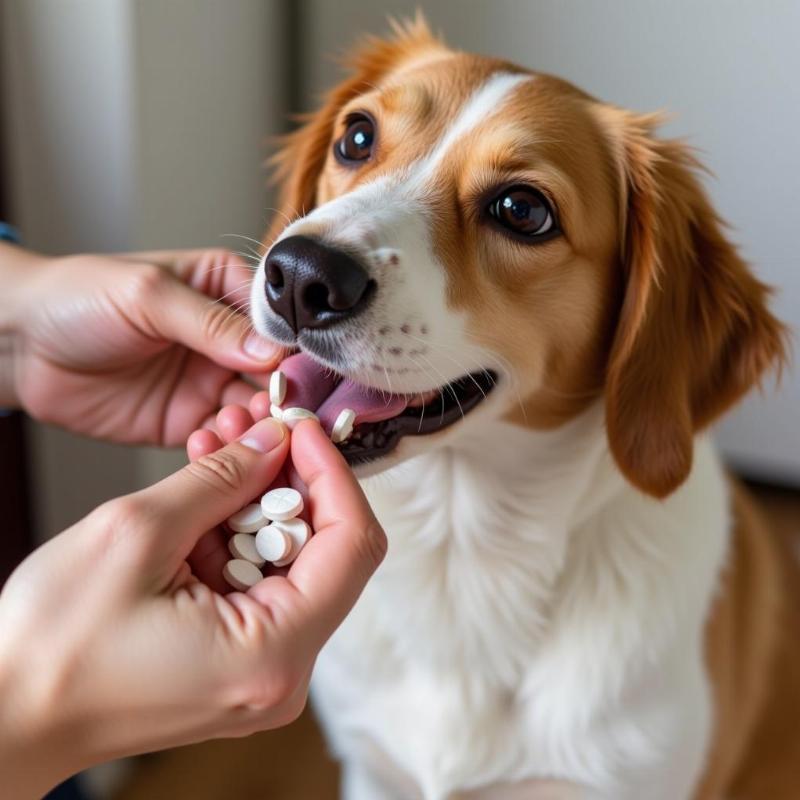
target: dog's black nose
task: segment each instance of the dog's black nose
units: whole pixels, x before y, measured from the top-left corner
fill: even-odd
[[[273,311],[282,317],[296,333],[303,329],[324,327],[352,316],[365,308],[374,293],[375,282],[370,279],[365,269],[352,256],[305,236],[291,236],[276,244],[268,254],[265,265],[266,277],[265,289],[268,302]]]

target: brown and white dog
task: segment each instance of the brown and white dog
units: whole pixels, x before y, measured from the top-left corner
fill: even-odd
[[[697,162],[681,143],[654,138],[655,120],[601,102],[559,79],[497,60],[450,50],[419,21],[397,29],[392,40],[370,40],[351,61],[354,73],[290,139],[280,158],[283,219],[277,219],[253,285],[252,314],[259,331],[301,351],[286,367],[298,383],[324,387],[303,397],[329,425],[345,405],[358,411],[355,434],[341,449],[365,478],[364,487],[389,535],[390,553],[356,608],[319,658],[314,681],[315,704],[342,765],[347,800],[478,798],[593,798],[607,800],[788,800],[800,795],[800,671],[796,619],[790,623],[788,565],[742,490],[727,478],[703,430],[784,357],[785,330],[767,309],[768,292],[737,255],[697,178]]]

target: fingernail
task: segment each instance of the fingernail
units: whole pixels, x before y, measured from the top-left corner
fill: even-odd
[[[273,418],[267,418],[258,422],[247,431],[240,440],[241,444],[260,453],[266,453],[276,448],[284,439],[286,435],[286,428],[284,424],[278,420]]]
[[[243,347],[245,353],[252,358],[261,361],[270,361],[279,353],[279,347],[254,332],[245,341]]]

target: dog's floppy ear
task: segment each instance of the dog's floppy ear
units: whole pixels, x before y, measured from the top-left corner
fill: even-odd
[[[271,162],[275,169],[275,179],[280,184],[279,211],[268,232],[266,240],[271,242],[284,226],[287,219],[292,220],[311,211],[316,205],[317,181],[326,159],[331,142],[333,127],[340,109],[353,98],[375,87],[384,76],[404,60],[421,54],[428,50],[444,48],[443,43],[432,34],[422,14],[418,12],[414,19],[406,22],[389,21],[394,35],[390,38],[366,37],[352,54],[342,60],[351,74],[345,81],[334,88],[325,96],[322,107],[317,111],[302,117],[303,125],[283,139],[283,146]]]
[[[611,451],[622,472],[634,485],[652,496],[663,498],[682,483],[691,469],[694,433],[722,413],[758,381],[767,367],[784,362],[786,330],[767,309],[769,289],[755,278],[723,233],[723,227],[697,177],[699,164],[681,142],[656,140],[652,133],[658,117],[637,117],[621,113],[614,130],[621,165],[624,290],[606,375],[606,425]]]

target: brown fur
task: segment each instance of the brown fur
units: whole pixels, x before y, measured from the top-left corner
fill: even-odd
[[[286,224],[286,217],[293,219],[310,211],[318,204],[318,182],[333,142],[334,125],[342,110],[349,101],[374,88],[390,71],[395,70],[406,60],[422,56],[425,52],[445,49],[443,44],[432,35],[423,19],[418,16],[415,22],[404,25],[395,24],[396,37],[392,39],[366,38],[344,63],[353,74],[327,94],[321,108],[313,114],[301,118],[305,123],[293,133],[283,139],[281,149],[272,161],[275,171],[275,178],[280,186],[279,204],[280,214],[275,218],[265,240],[272,241]]]
[[[540,428],[558,426],[604,395],[609,446],[624,476],[639,489],[661,499],[682,483],[691,468],[693,436],[729,407],[784,356],[785,329],[767,310],[768,288],[753,276],[728,240],[698,178],[698,163],[683,144],[654,137],[655,116],[639,116],[599,102],[554,77],[540,75],[516,93],[506,113],[475,129],[441,166],[431,198],[434,246],[447,271],[449,304],[468,313],[471,335],[513,363],[519,373],[522,405],[508,414],[515,423]],[[349,61],[354,74],[328,95],[321,110],[290,136],[277,160],[283,214],[292,218],[352,189],[362,181],[409,163],[435,143],[472,90],[496,70],[523,72],[511,64],[449,51],[418,18],[389,40],[371,40]],[[790,613],[775,546],[743,493],[737,490],[735,549],[708,632],[709,667],[715,686],[717,733],[699,800],[716,800],[735,789],[737,798],[785,800],[798,794],[788,777],[800,755],[800,746],[791,743],[779,695],[768,691],[772,679],[793,709],[800,709],[800,651],[779,635],[775,615]],[[509,176],[536,184],[555,201],[564,235],[534,247],[522,246],[482,227],[474,212],[481,187],[496,185]],[[341,168],[330,155],[348,112],[366,109],[377,119],[379,131],[375,157],[355,171]],[[277,217],[267,239],[278,234],[286,220]]]
[[[627,180],[627,221],[624,243],[625,294],[607,370],[606,417],[611,449],[622,471],[634,485],[658,497],[664,497],[682,483],[691,468],[693,434],[713,421],[756,383],[767,368],[783,359],[785,330],[769,311],[766,302],[769,289],[755,278],[722,233],[722,226],[695,174],[698,166],[686,148],[675,141],[658,141],[652,137],[651,120],[630,118],[622,122],[624,169]]]
[[[800,795],[800,736],[797,729],[800,718],[800,636],[796,628],[800,613],[800,571],[791,543],[772,535],[757,508],[742,487],[735,484],[733,498],[735,529],[731,556],[707,630],[706,640],[708,665],[714,688],[716,733],[703,783],[696,795],[696,800],[793,800]]]

